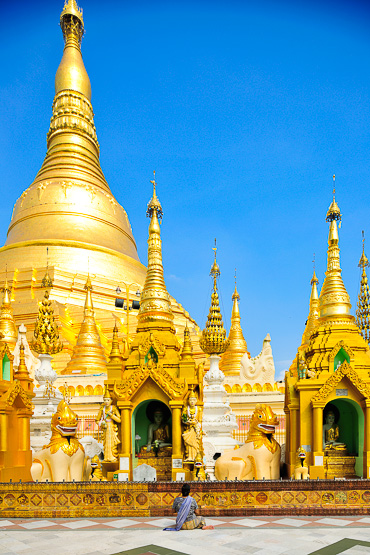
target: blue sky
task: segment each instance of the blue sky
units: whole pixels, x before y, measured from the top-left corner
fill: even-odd
[[[140,2],[81,0],[86,30],[82,46],[84,61],[91,80],[95,119],[101,151],[101,165],[113,193],[128,212],[142,262],[146,262],[147,230],[146,205],[151,195],[152,170],[157,171],[158,194],[165,210],[162,230],[165,277],[168,289],[203,328],[210,303],[210,270],[214,237],[218,238],[218,259],[222,271],[219,285],[225,322],[228,329],[235,267],[237,271],[243,331],[252,355],[259,353],[264,336],[269,331],[278,373],[287,368],[298,347],[307,317],[313,254],[321,287],[326,265],[327,226],[324,216],[331,201],[332,173],[336,173],[337,201],[343,213],[340,241],[343,276],[354,310],[359,287],[359,267],[362,228],[370,240],[369,215],[370,77],[367,64],[370,57],[369,8],[362,2],[268,2],[204,1]],[[14,202],[33,180],[44,158],[54,90],[54,77],[63,51],[63,39],[58,24],[63,2],[54,0],[47,2],[2,3],[3,27],[0,42],[2,53],[0,131],[0,166],[3,199],[0,208],[0,244],[4,243]]]

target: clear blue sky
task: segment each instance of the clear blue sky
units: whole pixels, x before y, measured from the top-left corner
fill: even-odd
[[[101,150],[101,165],[113,193],[128,212],[142,262],[146,263],[147,230],[146,205],[151,195],[152,170],[157,171],[158,194],[165,210],[162,230],[165,277],[169,291],[203,327],[210,302],[210,272],[214,236],[218,241],[218,258],[221,269],[220,288],[225,323],[229,329],[234,268],[237,268],[243,331],[252,355],[259,353],[264,336],[270,331],[277,372],[287,368],[298,347],[308,311],[313,252],[321,287],[326,265],[327,226],[324,216],[331,201],[332,173],[337,175],[337,199],[344,217],[340,237],[342,274],[354,309],[359,287],[358,261],[361,253],[361,229],[367,234],[370,255],[369,190],[370,117],[369,108],[370,10],[361,2],[215,1],[180,1],[163,2],[79,0],[84,12],[86,32],[82,46],[84,61],[91,80],[96,124]],[[4,243],[14,202],[34,178],[44,158],[54,90],[54,77],[63,51],[63,39],[58,24],[63,1],[2,3],[1,63],[0,162],[2,202],[0,208],[0,244]]]

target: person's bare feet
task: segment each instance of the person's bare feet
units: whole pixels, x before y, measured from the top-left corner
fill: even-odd
[[[204,527],[201,529],[206,530],[213,530],[214,528],[214,526],[210,525],[206,526],[202,526]]]

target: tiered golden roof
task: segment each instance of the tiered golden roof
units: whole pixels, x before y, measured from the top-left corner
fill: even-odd
[[[202,331],[202,335],[200,341],[200,348],[206,353],[211,355],[224,353],[229,345],[229,341],[226,336],[226,331],[224,327],[219,304],[219,298],[217,288],[217,279],[220,275],[220,270],[216,258],[217,247],[214,247],[214,262],[211,269],[210,274],[213,278],[213,291],[211,297],[211,305],[205,329]]]
[[[106,366],[107,362],[105,356],[98,329],[95,320],[92,296],[92,286],[90,276],[88,276],[85,287],[86,293],[86,297],[84,309],[84,317],[73,352],[71,359],[62,374],[85,374],[102,373],[106,372]]]
[[[54,312],[51,301],[49,298],[49,292],[46,290],[42,301],[39,307],[39,313],[35,325],[34,335],[35,339],[30,344],[31,348],[36,352],[40,354],[46,354],[50,355],[58,353],[63,349],[63,345],[59,340],[59,332],[54,317]]]
[[[364,237],[363,239],[363,246],[362,255],[359,262],[359,267],[363,268],[362,269],[361,286],[360,292],[358,298],[356,314],[356,322],[359,329],[365,341],[370,342],[370,292],[366,270],[366,267],[370,266],[368,259],[365,254],[364,247]]]
[[[335,188],[333,194],[333,200],[327,213],[326,220],[330,225],[328,243],[327,266],[326,276],[321,291],[319,300],[320,316],[321,320],[331,321],[333,319],[354,319],[350,312],[351,306],[349,296],[344,285],[341,275],[339,241],[337,221],[341,222],[341,212],[335,200]]]
[[[151,218],[149,227],[148,250],[148,262],[147,273],[144,287],[141,295],[138,319],[138,330],[147,322],[162,320],[169,322],[172,327],[173,315],[171,308],[170,297],[167,291],[163,275],[162,252],[159,222],[163,215],[162,207],[156,194],[156,183],[154,178],[151,182],[153,185],[153,195],[147,207],[147,216]]]
[[[240,375],[240,360],[246,352],[250,356],[247,347],[247,343],[242,333],[239,305],[240,296],[237,291],[236,278],[235,279],[235,289],[232,297],[233,303],[231,318],[231,324],[228,338],[229,342],[229,346],[223,355],[219,366],[225,375]]]
[[[4,293],[3,300],[0,310],[0,334],[1,340],[14,346],[17,341],[17,332],[13,316],[13,312],[10,298],[11,290],[9,287],[7,278],[6,278],[3,290]]]

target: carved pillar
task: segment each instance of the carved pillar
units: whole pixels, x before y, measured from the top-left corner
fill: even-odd
[[[30,450],[30,414],[25,410],[21,410],[23,411],[18,411],[17,415],[18,419],[19,445],[19,451],[26,451]]]
[[[132,426],[131,420],[132,416],[132,406],[133,406],[131,402],[118,402],[118,406],[121,410],[121,455],[127,457],[131,457],[132,443],[132,432],[131,434]]]
[[[8,441],[7,430],[8,432],[7,419],[8,417],[6,413],[1,413],[0,416],[0,452],[6,452],[8,448]]]
[[[313,448],[314,454],[313,452],[314,458],[313,463],[315,466],[315,455],[323,455],[323,406],[325,406],[321,404],[319,405],[315,404],[313,407],[313,428],[312,432],[313,436]]]
[[[363,464],[363,478],[370,478],[370,399],[365,399],[365,409],[364,438],[364,443]]]
[[[170,401],[169,403],[172,410],[172,457],[177,459],[182,458],[181,441],[182,436],[181,433],[181,418],[182,402],[176,401]]]

